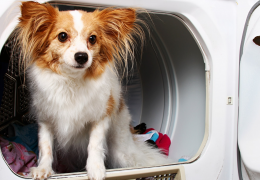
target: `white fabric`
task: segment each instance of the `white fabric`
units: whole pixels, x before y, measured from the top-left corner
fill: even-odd
[[[144,141],[148,140],[152,137],[155,132],[147,134],[134,134],[134,137],[139,141]]]

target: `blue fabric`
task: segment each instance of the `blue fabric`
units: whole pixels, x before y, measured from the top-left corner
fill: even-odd
[[[7,140],[11,142],[13,142],[23,145],[27,150],[28,151],[33,151],[34,152],[31,148],[31,147],[26,144],[20,137],[16,136],[12,137],[10,137],[4,138]]]
[[[186,162],[187,160],[188,159],[181,158],[177,161],[180,162]]]
[[[147,134],[154,133],[150,139],[151,141],[152,139],[155,143],[159,137],[159,136],[158,132],[154,131],[150,131],[145,134]]]
[[[38,157],[38,125],[36,124],[30,124],[25,126],[21,126],[17,124],[12,124],[13,128],[14,126],[15,136],[10,138],[4,138],[10,141],[14,141],[15,142],[23,145],[28,151],[33,151]]]

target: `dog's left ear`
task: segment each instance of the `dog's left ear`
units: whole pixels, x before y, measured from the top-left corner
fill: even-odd
[[[122,9],[114,9],[108,8],[99,12],[99,11],[93,12],[98,14],[97,15],[97,16],[100,23],[100,27],[106,35],[110,37],[115,40],[121,39],[121,40],[125,38],[134,28],[134,24],[136,20],[136,14],[135,9],[130,8]]]

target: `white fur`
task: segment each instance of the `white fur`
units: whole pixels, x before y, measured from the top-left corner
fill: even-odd
[[[39,135],[42,137],[39,137],[39,144],[43,147],[40,147],[38,168],[34,167],[33,167],[30,169],[32,177],[35,179],[42,177],[46,178],[50,175],[54,173],[52,169],[53,156],[52,152],[53,146],[53,134],[49,130],[47,125],[43,123],[39,123],[40,128],[39,131]]]
[[[62,158],[64,163],[73,167],[73,160],[77,165],[82,160],[87,169],[90,180],[101,180],[105,178],[105,161],[108,168],[151,166],[165,163],[169,163],[166,157],[157,150],[150,147],[143,142],[139,142],[134,140],[129,127],[131,119],[128,109],[125,105],[120,112],[119,107],[121,95],[121,86],[113,66],[107,67],[101,76],[95,79],[88,78],[84,79],[83,76],[84,71],[64,64],[59,65],[63,73],[58,74],[48,69],[39,68],[36,64],[32,64],[28,71],[30,90],[32,93],[32,108],[31,112],[36,116],[40,127],[39,136],[40,157],[39,166],[31,169],[31,173],[34,178],[43,179],[54,173],[51,167],[55,154],[55,150],[61,151],[66,157]],[[88,50],[86,45],[80,40],[80,31],[82,28],[80,13],[73,11],[72,14],[78,30],[78,38],[74,43],[69,52],[64,54],[64,59],[68,58],[68,65],[71,60],[72,54],[78,51],[84,50],[91,54]],[[107,115],[107,104],[111,95],[114,100],[114,107],[111,115]],[[49,149],[54,150],[49,153]]]
[[[82,14],[78,11],[70,11],[71,16],[72,15],[74,23],[74,27],[78,32],[79,36],[80,35],[82,30],[83,30],[84,26],[81,17],[82,19]]]
[[[64,63],[68,65],[74,67],[78,65],[74,58],[75,53],[80,52],[86,52],[88,55],[88,60],[84,67],[87,68],[91,66],[93,58],[92,52],[88,49],[87,45],[86,40],[83,36],[82,38],[83,23],[82,18],[81,20],[82,14],[78,11],[70,11],[71,16],[72,14],[74,24],[73,25],[76,32],[76,36],[72,41],[69,48],[66,51],[62,56],[60,60],[60,62],[66,62]]]

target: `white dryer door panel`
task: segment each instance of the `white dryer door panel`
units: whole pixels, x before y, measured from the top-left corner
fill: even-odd
[[[253,179],[260,179],[260,37],[256,37],[260,35],[260,7],[258,7],[253,13],[250,20],[244,44],[243,54],[241,58],[240,71],[240,81],[239,104],[239,114],[238,137],[238,142],[242,160],[246,168]],[[257,44],[252,40],[258,41]]]

